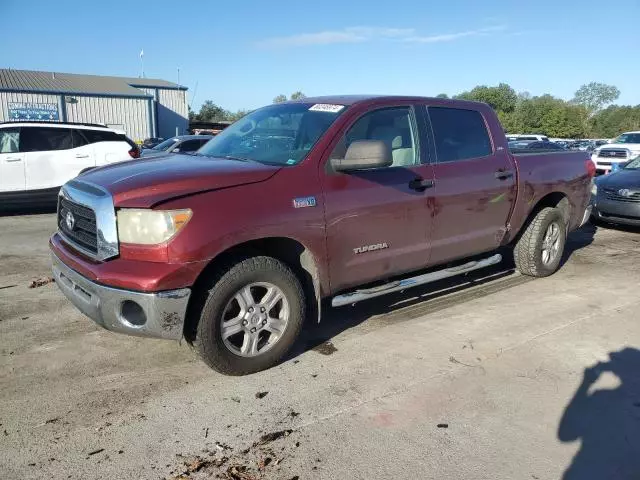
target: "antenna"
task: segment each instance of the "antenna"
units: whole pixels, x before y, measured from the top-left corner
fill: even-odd
[[[189,106],[189,108],[190,110],[192,106],[197,92],[198,85],[198,81],[197,80],[194,88],[194,92],[192,96],[191,102]]]

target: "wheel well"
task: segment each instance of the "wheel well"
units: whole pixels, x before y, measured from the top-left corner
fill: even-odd
[[[230,248],[212,259],[198,277],[192,288],[192,295],[189,304],[187,318],[184,330],[185,339],[190,343],[194,340],[201,309],[207,296],[204,286],[216,271],[249,256],[263,255],[275,258],[283,262],[291,269],[301,282],[306,298],[308,319],[316,317],[319,322],[320,316],[320,284],[318,268],[311,252],[299,242],[290,238],[282,237],[272,237],[249,241]]]
[[[529,214],[526,220],[518,233],[513,240],[513,243],[517,242],[521,236],[538,213],[544,208],[550,207],[551,208],[558,208],[561,212],[566,225],[569,226],[571,215],[571,206],[566,195],[560,192],[553,192],[541,198]]]

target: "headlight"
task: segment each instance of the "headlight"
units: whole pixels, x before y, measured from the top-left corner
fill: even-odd
[[[591,189],[591,193],[593,196],[597,196],[597,194],[598,188],[596,183],[594,182],[592,185]]]
[[[192,215],[192,211],[188,209],[180,210],[169,210],[165,211],[159,210],[135,209],[122,209],[117,212],[118,237],[120,242],[136,244],[153,245],[159,244],[167,241],[177,234],[187,223]]]

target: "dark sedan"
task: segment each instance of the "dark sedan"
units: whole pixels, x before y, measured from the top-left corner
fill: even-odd
[[[597,220],[609,223],[640,226],[640,157],[637,157],[616,172],[606,175],[597,178],[592,191],[593,217]]]

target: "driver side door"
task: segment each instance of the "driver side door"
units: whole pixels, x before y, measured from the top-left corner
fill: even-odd
[[[431,229],[431,217],[428,212],[429,188],[416,188],[415,180],[420,179],[426,186],[433,178],[433,170],[428,161],[428,149],[419,142],[421,138],[413,106],[406,104],[374,109],[363,114],[349,125],[328,159],[325,171],[321,173],[323,185],[331,288],[334,292],[373,281],[420,269],[428,264],[430,249],[428,236]],[[394,161],[390,167],[339,173],[330,168],[332,158],[343,158],[349,144],[357,140],[382,140],[390,147]]]

